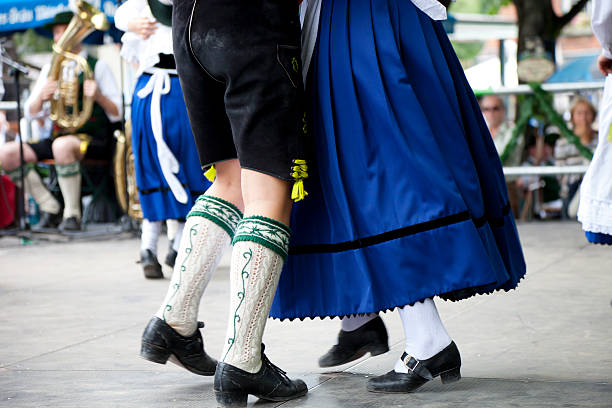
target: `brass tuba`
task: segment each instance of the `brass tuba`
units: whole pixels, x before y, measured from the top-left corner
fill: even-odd
[[[75,45],[79,43],[90,33],[95,30],[108,30],[109,22],[101,11],[81,0],[76,0],[75,4],[77,9],[66,30],[58,41],[53,46],[53,55],[48,78],[58,81],[58,90],[55,97],[51,101],[51,119],[60,127],[72,131],[82,127],[89,118],[92,111],[94,100],[89,97],[84,97],[81,111],[79,111],[79,72],[83,73],[85,79],[93,79],[93,74],[86,59],[70,52]]]
[[[136,182],[134,162],[134,156],[132,151],[131,134],[131,122],[127,121],[125,127],[125,133],[119,130],[114,131],[114,136],[117,141],[113,161],[113,173],[116,193],[119,204],[124,213],[134,219],[141,220],[143,216],[140,204]]]

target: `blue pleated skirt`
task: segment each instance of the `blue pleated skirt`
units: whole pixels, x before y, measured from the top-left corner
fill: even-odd
[[[198,196],[205,192],[210,184],[203,175],[182,94],[178,77],[171,75],[171,88],[169,93],[161,96],[161,109],[163,133],[164,140],[180,164],[180,170],[177,177],[183,185],[188,194],[188,201],[185,205],[177,201],[164,178],[157,156],[157,145],[154,138],[151,123],[151,94],[144,98],[139,98],[136,93],[145,86],[150,79],[150,75],[145,73],[138,78],[132,101],[132,143],[134,155],[136,179],[139,192],[139,197],[144,218],[153,221],[185,218]]]
[[[432,20],[407,0],[322,0],[319,37],[312,64],[312,85],[315,161],[307,184],[308,198],[294,206],[291,222],[293,232],[288,260],[282,274],[271,312],[273,318],[330,317],[375,312],[402,306],[437,295],[454,301],[500,289],[509,290],[515,288],[524,275],[526,268],[508,197],[500,161],[474,95],[441,24]]]

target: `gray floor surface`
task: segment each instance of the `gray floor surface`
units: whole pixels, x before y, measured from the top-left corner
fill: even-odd
[[[397,312],[384,313],[390,336],[391,352],[374,358],[368,356],[331,372],[317,367],[316,360],[331,346],[339,328],[339,320],[269,321],[264,339],[268,357],[294,377],[304,378],[311,389],[306,397],[282,404],[249,400],[249,406],[276,407],[567,407],[612,407],[612,248],[587,244],[578,224],[571,222],[536,222],[519,226],[529,272],[517,291],[477,297],[458,303],[437,301],[440,314],[463,356],[462,381],[444,386],[437,380],[425,385],[421,391],[408,395],[369,394],[365,389],[366,378],[387,372],[402,352],[403,335]],[[0,239],[0,407],[215,407],[211,378],[193,375],[176,366],[152,364],[138,357],[140,335],[150,316],[157,310],[170,281],[145,281],[137,263],[139,241],[126,234],[118,234],[111,239],[76,240],[39,237],[26,246],[11,236]],[[227,316],[228,262],[227,256],[210,284],[201,305],[200,316],[206,323],[204,333],[207,351],[217,357],[221,352]],[[166,240],[160,241],[160,254],[165,256]]]

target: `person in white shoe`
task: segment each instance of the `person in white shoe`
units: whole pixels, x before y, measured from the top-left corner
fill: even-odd
[[[366,353],[379,354],[388,350],[386,330],[377,312],[399,309],[405,336],[404,351],[389,373],[369,379],[367,389],[373,392],[412,392],[437,376],[445,383],[460,379],[461,356],[438,313],[433,297],[458,300],[498,290],[514,289],[525,274],[525,264],[508,197],[500,160],[477,102],[440,21],[446,17],[446,7],[436,0],[309,0],[304,17],[305,51],[315,49],[311,56],[306,55],[304,72],[313,98],[313,141],[317,173],[310,176],[309,199],[295,205],[291,221],[293,233],[287,261],[270,314],[273,318],[343,317],[338,341],[319,363],[327,367],[345,363]]]
[[[214,181],[212,186],[198,199],[188,215],[177,257],[173,276],[166,297],[142,336],[141,356],[154,362],[165,363],[172,354],[187,369],[198,374],[209,375],[215,373],[215,361],[204,352],[197,316],[200,299],[224,252],[232,246],[230,274],[230,311],[224,349],[216,369],[214,389],[218,404],[222,406],[246,406],[248,394],[274,401],[289,400],[306,394],[307,388],[303,381],[290,379],[265,357],[262,337],[280,274],[288,254],[292,200],[305,198],[304,179],[308,176],[306,159],[307,125],[303,101],[300,55],[300,30],[297,1],[259,0],[246,2],[174,0],[172,15],[174,50],[178,73],[202,167]]]

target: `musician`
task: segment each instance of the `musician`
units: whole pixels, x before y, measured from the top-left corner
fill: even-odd
[[[73,132],[67,132],[49,120],[50,110],[50,102],[58,89],[58,81],[54,78],[49,78],[50,63],[43,66],[39,77],[24,107],[24,116],[28,119],[37,121],[50,132],[52,137],[38,142],[24,145],[24,157],[26,164],[35,163],[47,159],[54,159],[60,188],[64,203],[64,208],[59,229],[63,231],[76,231],[81,229],[81,210],[80,206],[81,188],[80,162],[84,158],[108,160],[112,157],[113,142],[112,125],[121,119],[121,94],[109,66],[102,61],[88,55],[78,42],[70,52],[85,57],[94,75],[94,80],[78,80],[82,85],[79,95],[93,98],[95,102],[90,119],[80,128]],[[43,183],[37,172],[31,171],[32,165],[26,165],[25,189],[36,201],[41,211],[41,218],[36,228],[46,228],[55,227],[60,217],[61,205]],[[17,142],[12,142],[0,147],[0,165],[14,180],[18,179],[20,171],[19,146]],[[73,12],[61,12],[46,26],[53,32],[53,38],[56,44],[63,34],[73,16]],[[62,75],[70,75],[64,71]]]
[[[122,38],[122,56],[129,62],[136,64],[138,77],[132,100],[132,142],[136,179],[143,216],[140,259],[145,277],[151,279],[163,278],[162,268],[157,259],[157,243],[163,220],[179,220],[174,239],[165,263],[173,267],[179,246],[185,218],[199,195],[203,194],[209,185],[202,172],[177,73],[173,55],[171,24],[171,6],[162,1],[156,1],[152,7],[146,0],[128,0],[119,7],[115,15],[115,25],[126,33]]]

